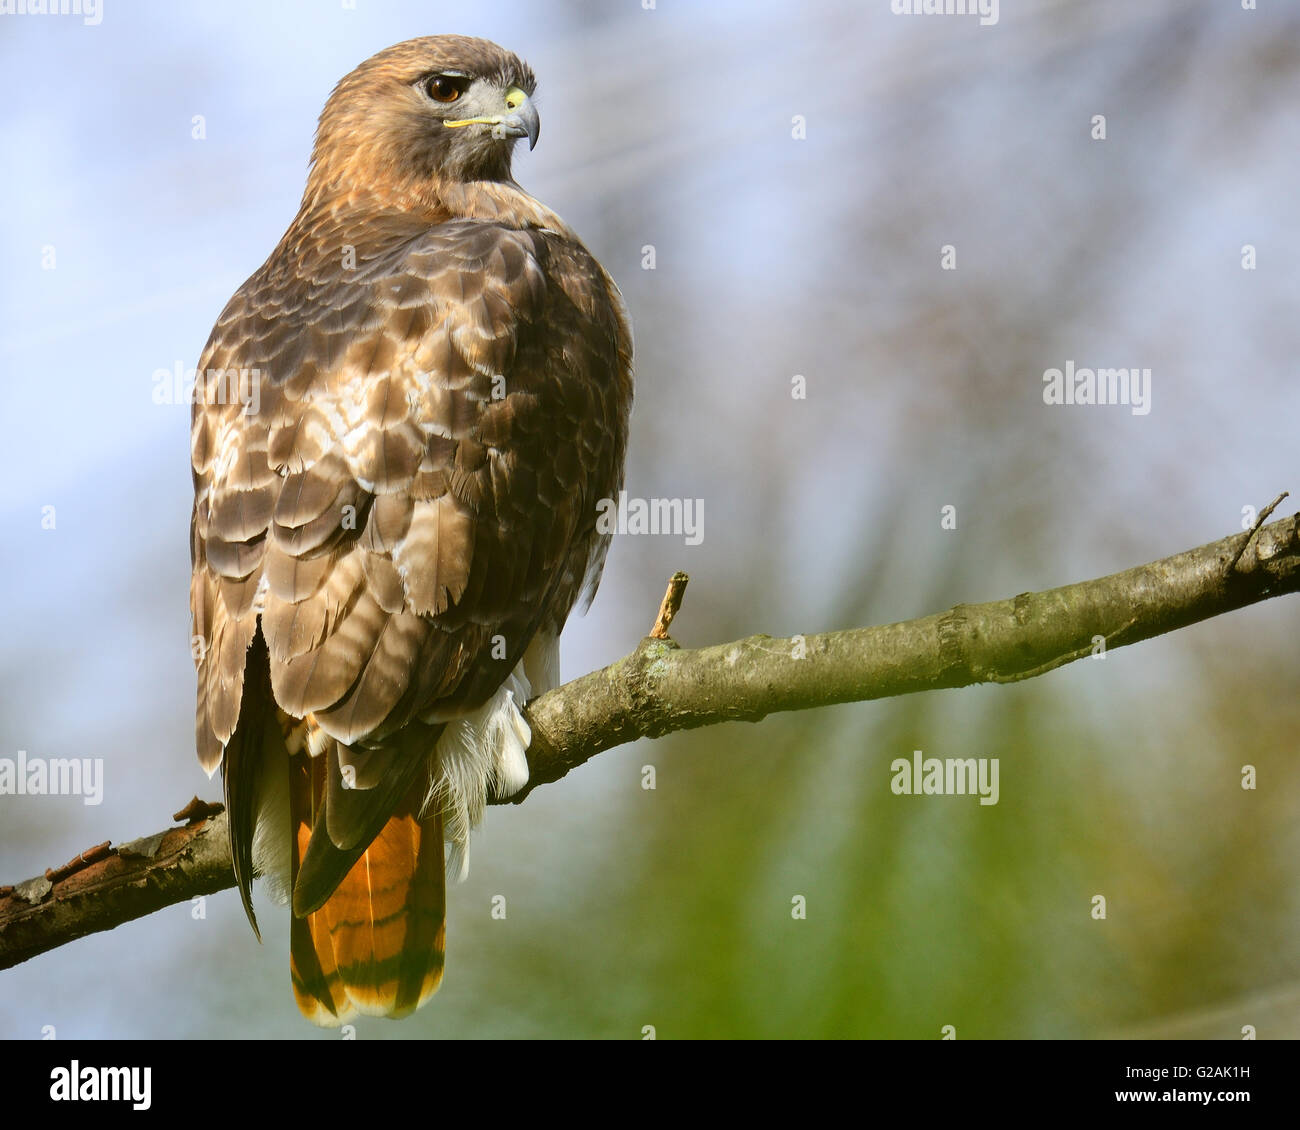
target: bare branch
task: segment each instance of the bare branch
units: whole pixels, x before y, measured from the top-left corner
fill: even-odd
[[[1289,491],[1283,491],[1259,513],[1251,528],[1243,537],[1240,546],[1234,555],[1229,567],[1231,569],[1235,568],[1238,562],[1253,539],[1268,518],[1282,501],[1289,496]]]
[[[509,802],[520,803],[535,786],[555,781],[598,753],[636,739],[727,721],[758,721],[767,714],[987,682],[1004,683],[1034,677],[1084,657],[1100,654],[1280,595],[1300,591],[1300,516],[1295,516],[1104,578],[988,603],[956,606],[943,613],[907,622],[785,639],[760,636],[700,649],[681,649],[671,639],[647,637],[625,658],[540,696],[524,710],[532,731],[529,784]],[[232,886],[225,816],[198,801],[176,816],[193,822],[114,849],[100,847],[47,876],[0,890],[0,968],[8,967],[74,939],[146,915],[171,904]],[[685,575],[674,576],[657,621],[665,634],[680,601]]]
[[[70,941],[155,912],[180,901],[219,891],[233,885],[225,813],[183,827],[173,828],[109,850],[90,862],[69,871],[65,869],[0,890],[0,968],[6,968]]]

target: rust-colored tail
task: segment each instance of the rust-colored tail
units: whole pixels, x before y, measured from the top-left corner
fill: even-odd
[[[440,816],[418,820],[424,789],[414,787],[320,909],[303,917],[293,916],[291,928],[291,972],[295,995],[302,1014],[320,1026],[336,1026],[359,1014],[399,1018],[411,1014],[438,989],[443,969],[445,945],[443,841]],[[324,756],[292,758],[290,790],[292,821],[292,879],[295,884],[312,832],[316,812],[324,802]]]

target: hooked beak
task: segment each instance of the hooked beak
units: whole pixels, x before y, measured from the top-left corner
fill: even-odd
[[[507,93],[507,105],[512,111],[501,118],[493,133],[494,137],[527,137],[529,141],[529,150],[534,149],[540,132],[540,120],[536,108],[531,99],[516,88]]]

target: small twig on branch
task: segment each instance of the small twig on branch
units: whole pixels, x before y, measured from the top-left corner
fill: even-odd
[[[555,781],[596,754],[638,738],[734,720],[756,721],[771,713],[989,682],[1001,683],[1041,674],[1088,655],[1097,636],[1112,650],[1283,594],[1300,591],[1300,515],[1262,526],[1277,501],[1267,508],[1243,545],[1240,534],[1107,577],[999,601],[961,606],[921,619],[875,627],[831,632],[785,641],[762,635],[712,647],[682,650],[672,639],[646,637],[629,656],[540,696],[523,711],[532,731],[528,785],[509,802],[521,802],[536,785]],[[0,969],[87,934],[103,930],[178,902],[233,886],[225,817],[197,800],[176,816],[196,822],[123,845],[56,880],[42,876],[0,891]],[[666,633],[686,578],[676,575],[658,619]]]
[[[185,807],[172,815],[172,821],[193,824],[224,811],[224,805],[220,803],[203,801],[195,795]]]
[[[1244,536],[1240,547],[1237,551],[1228,567],[1228,572],[1232,572],[1255,536],[1268,518],[1282,501],[1289,496],[1289,491],[1283,491],[1259,513],[1252,527]]]
[[[681,605],[685,589],[690,577],[682,571],[676,571],[670,579],[655,622],[649,634],[649,638],[661,640],[669,639],[669,629]]]

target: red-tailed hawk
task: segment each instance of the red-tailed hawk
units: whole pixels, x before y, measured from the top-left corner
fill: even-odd
[[[201,360],[193,417],[192,615],[198,680],[196,741],[202,766],[223,772],[235,874],[253,929],[250,883],[260,873],[292,903],[291,977],[301,1011],[316,1023],[333,1026],[356,1014],[406,1016],[437,990],[444,954],[444,839],[456,871],[489,794],[509,796],[526,782],[529,732],[519,707],[558,681],[557,637],[577,600],[595,591],[609,539],[597,532],[598,502],[616,496],[622,481],[632,389],[630,333],[618,288],[567,225],[511,179],[514,141],[538,139],[533,71],[514,55],[484,40],[442,35],[400,43],[368,59],[338,84],[322,112],[302,207],[278,246],[221,313]]]

